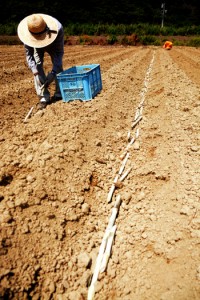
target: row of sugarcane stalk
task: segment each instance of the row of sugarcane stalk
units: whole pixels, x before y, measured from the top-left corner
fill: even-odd
[[[117,227],[115,223],[119,210],[121,202],[121,198],[120,194],[117,194],[116,198],[108,224],[106,229],[100,246],[98,255],[96,261],[94,270],[91,282],[88,291],[88,300],[93,300],[95,295],[95,287],[98,280],[99,274],[105,272],[108,264],[109,259],[111,255],[113,243]],[[118,173],[117,174],[114,179],[107,196],[107,203],[111,202],[118,182],[122,182],[126,178],[130,172],[132,168],[130,168],[124,172],[125,167],[130,156],[130,152],[129,151],[134,142],[138,139],[139,135],[139,128],[136,129],[135,137],[131,137],[131,131],[128,132],[128,143],[123,152],[120,156],[120,159],[123,160]],[[142,116],[145,98],[147,91],[150,78],[150,73],[151,73],[154,60],[155,53],[153,53],[153,57],[148,68],[146,73],[144,82],[144,86],[141,92],[141,100],[136,110],[135,116],[132,124],[131,125],[131,129],[134,129],[139,123],[142,119]]]

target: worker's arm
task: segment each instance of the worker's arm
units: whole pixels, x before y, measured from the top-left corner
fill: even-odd
[[[26,45],[25,46],[26,60],[28,64],[29,68],[30,68],[34,75],[38,74],[38,73],[35,60],[34,57],[34,48],[30,47]]]

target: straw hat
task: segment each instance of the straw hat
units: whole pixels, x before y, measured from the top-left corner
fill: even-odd
[[[20,40],[25,44],[31,47],[37,48],[41,48],[46,46],[52,43],[56,38],[58,34],[58,25],[55,19],[52,17],[48,15],[44,14],[32,14],[32,15],[25,17],[19,24],[17,30],[18,35]]]

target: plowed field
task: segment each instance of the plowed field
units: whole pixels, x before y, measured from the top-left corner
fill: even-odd
[[[82,300],[87,299],[97,257],[116,199],[122,199],[115,222],[116,231],[112,247],[112,251],[106,270],[99,274],[95,289],[94,299],[99,300],[191,300],[200,299],[200,98],[200,49],[194,48],[175,47],[170,51],[157,47],[65,46],[64,70],[74,65],[93,64],[100,63],[103,89],[92,101],[81,101],[77,100],[66,103],[61,100],[48,106],[45,110],[36,112],[37,97],[33,85],[33,77],[26,64],[23,46],[0,46],[0,84],[1,88],[0,115],[1,136],[0,143],[0,299],[67,300]],[[124,179],[113,184],[117,174],[124,175],[126,171],[130,171]],[[45,67],[48,72],[51,68],[50,58],[46,57]],[[24,119],[32,106],[34,107],[31,117],[24,123]],[[109,204],[107,199],[112,186],[114,186],[113,196]],[[124,160],[123,153],[127,153]]]

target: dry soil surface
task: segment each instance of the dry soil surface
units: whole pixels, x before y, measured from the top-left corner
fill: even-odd
[[[199,128],[200,102],[200,49],[193,48],[175,47],[170,51],[157,47],[65,46],[64,69],[75,65],[100,63],[103,87],[102,91],[91,101],[72,101],[68,103],[61,101],[51,104],[43,112],[37,112],[35,108],[37,101],[33,85],[33,77],[26,64],[23,46],[0,46],[0,55],[1,116],[0,189],[0,299],[82,300],[87,298],[88,290],[93,273],[97,255],[118,194],[121,198],[121,203],[115,223],[117,227],[110,257],[106,271],[99,274],[94,300],[147,300],[189,300],[200,299],[200,159],[200,132]],[[112,201],[108,204],[107,197],[115,178],[121,169],[122,163],[121,156],[127,149],[129,156],[122,174],[131,168],[130,172],[124,180],[116,183]],[[32,115],[25,124],[24,118],[33,105],[34,107]],[[51,63],[47,56],[45,66],[46,70],[51,70]],[[139,122],[133,127],[135,118]]]

